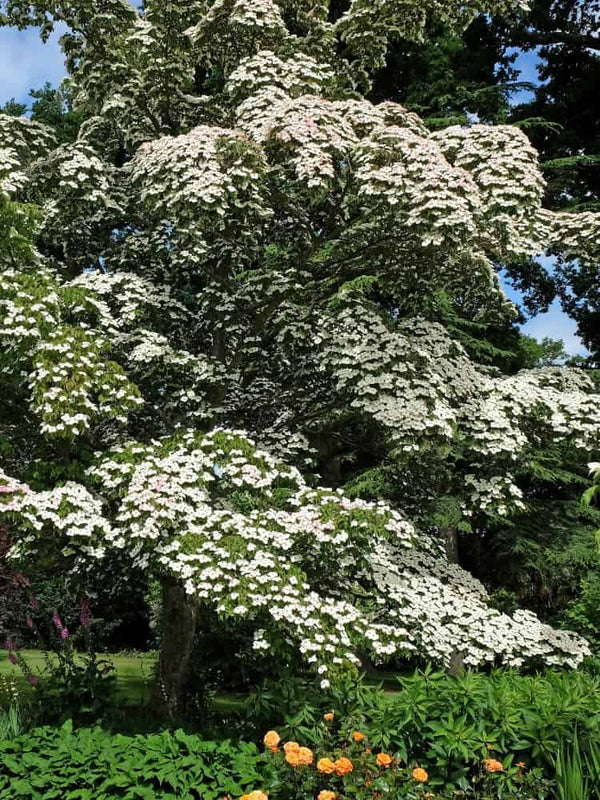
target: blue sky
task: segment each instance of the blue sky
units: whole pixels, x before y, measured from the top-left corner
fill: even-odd
[[[537,53],[537,48],[533,50],[520,52],[518,48],[509,48],[506,53],[510,55],[518,53],[513,65],[519,72],[519,81],[535,84],[540,83],[537,67],[539,60]],[[511,102],[514,105],[532,100],[534,96],[532,91],[523,89],[512,95]]]
[[[18,100],[27,101],[29,89],[41,87],[47,81],[56,86],[65,75],[64,60],[58,44],[59,33],[55,33],[46,45],[40,41],[37,29],[31,28],[21,31],[9,28],[0,28],[0,104],[13,97]]]
[[[40,41],[36,28],[23,31],[7,28],[0,28],[0,104],[11,98],[26,102],[30,88],[39,88],[47,81],[56,86],[65,74],[63,58],[58,45],[59,33],[55,32],[48,43],[44,44]],[[576,336],[576,324],[563,313],[556,301],[547,313],[538,315],[525,324],[524,331],[537,338],[549,337],[563,339],[567,352],[572,354],[585,353],[581,340]],[[521,74],[520,79],[525,81],[538,82],[536,52],[520,54],[515,63]],[[521,92],[513,98],[513,102],[522,102],[530,98],[530,93]],[[519,294],[506,287],[507,293],[512,300],[519,302]]]

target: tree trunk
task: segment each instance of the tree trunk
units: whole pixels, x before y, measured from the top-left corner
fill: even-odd
[[[450,563],[459,564],[458,533],[456,528],[448,528],[441,531],[443,539],[447,559]]]
[[[198,603],[186,594],[181,582],[169,577],[162,580],[162,642],[156,671],[153,698],[154,709],[160,716],[174,718],[182,712],[198,614]]]
[[[443,539],[447,559],[450,563],[459,564],[458,532],[456,528],[451,527],[441,531]],[[464,668],[464,663],[462,654],[455,650],[451,655],[447,670],[450,675],[457,676],[461,674]]]

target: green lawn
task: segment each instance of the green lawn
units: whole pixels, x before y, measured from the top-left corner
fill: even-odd
[[[117,693],[119,700],[126,704],[139,705],[149,700],[156,656],[156,652],[132,654],[111,654],[107,656],[115,666],[117,675]],[[224,692],[217,695],[213,700],[214,709],[226,714],[239,708],[245,696],[237,694]],[[0,649],[0,675],[13,675],[18,679],[21,686],[26,692],[32,691],[21,670],[9,662],[7,650]],[[43,653],[37,650],[23,650],[22,654],[33,674],[42,675],[45,668]],[[368,679],[369,683],[383,683],[385,693],[395,693],[398,689],[395,673],[382,673]]]
[[[126,702],[138,704],[148,699],[154,664],[156,657],[155,653],[145,653],[132,655],[116,654],[108,656],[116,668],[117,676],[117,692],[120,698]],[[8,651],[1,649],[0,654],[0,675],[14,675],[22,685],[29,690],[29,686],[19,667],[11,664],[8,659]],[[23,650],[22,654],[32,672],[38,675],[43,674],[45,667],[43,653],[35,650]]]

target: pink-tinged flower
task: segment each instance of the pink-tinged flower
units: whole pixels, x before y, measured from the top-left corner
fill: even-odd
[[[15,650],[15,644],[13,640],[11,639],[7,639],[5,643],[5,648],[10,652]]]
[[[59,616],[55,613],[52,618],[53,622],[57,629],[57,630],[61,631],[63,628],[63,626]]]
[[[67,628],[66,627],[61,630],[61,637],[64,641],[65,640],[69,638],[69,632]]]
[[[37,686],[39,683],[39,679],[34,675],[30,673],[27,678],[29,683],[33,686]]]
[[[10,651],[8,655],[8,660],[14,665],[18,664],[18,659],[14,652]]]
[[[26,620],[27,626],[31,629],[35,628],[34,627],[34,623],[31,617],[29,616],[27,616]]]
[[[35,611],[39,610],[39,603],[36,598],[32,595],[29,595],[29,601],[31,606]]]

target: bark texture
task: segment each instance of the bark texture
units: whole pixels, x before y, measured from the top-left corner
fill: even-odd
[[[190,663],[198,617],[198,603],[185,593],[182,583],[176,580],[165,578],[162,582],[162,643],[157,666],[153,696],[154,709],[160,716],[172,718],[179,716],[183,711],[188,680]]]
[[[459,564],[458,532],[456,528],[446,528],[442,533],[447,560],[451,563]]]

